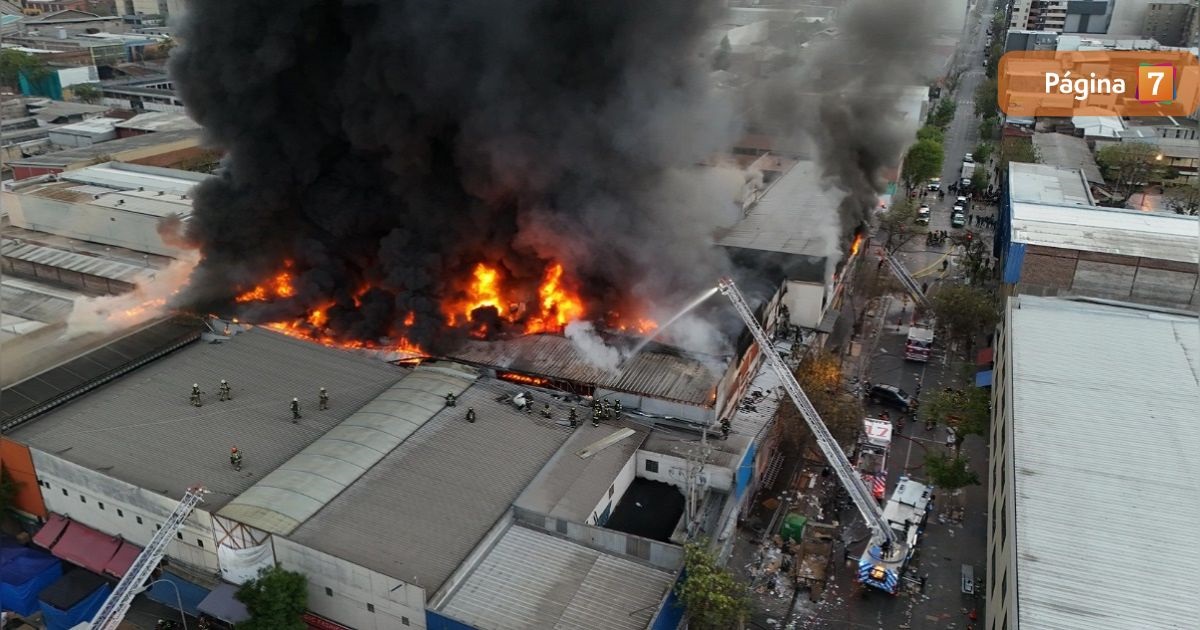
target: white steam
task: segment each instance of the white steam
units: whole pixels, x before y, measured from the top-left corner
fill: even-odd
[[[564,334],[581,356],[585,362],[594,367],[610,372],[616,372],[621,362],[624,358],[620,350],[606,344],[602,338],[597,334],[592,323],[588,321],[577,320],[567,324],[564,329]]]
[[[109,296],[77,298],[67,319],[67,328],[62,338],[67,339],[90,333],[108,333],[131,327],[161,316],[167,312],[170,298],[186,285],[200,258],[197,251],[187,251],[180,257],[158,272],[149,280],[136,286],[134,290],[124,294]]]

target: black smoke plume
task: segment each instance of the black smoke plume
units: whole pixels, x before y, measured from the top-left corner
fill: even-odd
[[[434,349],[463,331],[447,331],[440,304],[455,295],[478,261],[502,266],[508,284],[532,295],[549,259],[563,262],[595,309],[615,308],[639,298],[670,300],[710,285],[728,263],[706,244],[712,226],[737,218],[728,185],[694,165],[732,140],[731,109],[710,94],[699,41],[719,7],[717,0],[606,0],[602,2],[559,2],[555,0],[458,0],[446,3],[405,0],[209,0],[192,4],[169,68],[190,114],[203,125],[211,143],[227,151],[222,174],[198,186],[187,235],[204,257],[180,300],[196,308],[215,310],[234,308],[232,297],[291,265],[296,295],[267,304],[237,305],[244,316],[264,322],[297,317],[328,302],[329,334],[345,339],[372,340],[401,333]],[[412,327],[401,325],[409,311],[416,314]]]

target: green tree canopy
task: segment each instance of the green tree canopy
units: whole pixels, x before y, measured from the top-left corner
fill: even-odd
[[[1189,184],[1181,184],[1169,186],[1164,190],[1163,195],[1165,206],[1178,214],[1195,216],[1200,214],[1200,182],[1194,182]]]
[[[956,103],[952,100],[948,98],[943,98],[930,114],[929,123],[936,127],[943,129],[947,128],[952,121],[956,112]]]
[[[986,168],[981,164],[976,166],[972,174],[971,183],[973,190],[978,191],[986,191],[990,182],[990,178]]]
[[[981,141],[976,146],[973,155],[977,163],[983,164],[987,162],[993,153],[994,146],[991,142]]]
[[[983,118],[995,116],[998,108],[998,84],[996,79],[992,78],[982,82],[976,89],[974,102],[975,116]]]
[[[939,174],[942,168],[944,157],[944,152],[941,144],[927,139],[916,142],[909,150],[905,157],[901,175],[907,185],[910,189]]]
[[[236,598],[245,604],[250,615],[250,619],[237,625],[237,630],[304,630],[308,627],[302,620],[302,616],[307,608],[307,579],[303,574],[286,570],[276,565],[260,571],[258,577],[242,585],[236,593]]]
[[[925,458],[925,469],[930,482],[938,488],[951,491],[971,485],[978,485],[980,481],[978,475],[970,469],[968,458],[960,456],[952,457],[937,453],[928,453]]]
[[[1097,163],[1104,169],[1106,178],[1122,196],[1121,202],[1126,201],[1152,179],[1157,176],[1162,158],[1158,148],[1151,144],[1140,142],[1121,142],[1101,148],[1096,154]]]
[[[92,84],[81,84],[71,86],[71,90],[75,97],[81,102],[94,104],[100,102],[103,96],[102,90],[98,85]]]
[[[937,127],[930,125],[925,125],[917,131],[916,136],[918,140],[930,140],[939,144],[944,144],[944,131]]]
[[[933,295],[932,304],[938,327],[942,335],[967,353],[973,348],[976,337],[994,328],[999,318],[999,309],[996,300],[990,292],[976,286],[958,285],[943,286]]]
[[[725,630],[739,627],[746,615],[749,607],[749,600],[744,586],[737,582],[730,572],[719,565],[704,541],[685,544],[685,579],[675,587],[680,601],[685,608],[689,627],[699,630]]]
[[[990,398],[990,390],[974,387],[966,389],[946,389],[928,393],[922,402],[920,412],[922,419],[952,428],[955,432],[958,445],[968,435],[986,435],[989,430],[991,417]]]
[[[879,227],[887,236],[883,246],[889,252],[896,252],[916,236],[927,234],[927,228],[914,224],[917,214],[917,203],[913,200],[906,197],[894,202],[886,211],[879,215]]]
[[[0,84],[14,88],[18,86],[19,78],[23,73],[29,81],[37,81],[47,76],[51,71],[45,63],[32,54],[10,49],[2,49],[0,53]]]
[[[979,123],[978,130],[979,134],[982,139],[994,139],[998,133],[999,127],[999,118],[995,116],[990,116],[985,118]]]

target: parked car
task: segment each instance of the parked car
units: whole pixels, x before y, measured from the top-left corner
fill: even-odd
[[[965,214],[960,211],[956,211],[951,218],[951,224],[953,228],[960,228],[965,226],[966,221]],[[960,210],[958,207],[956,210]]]
[[[939,191],[941,188],[941,182],[940,178],[933,178],[928,181],[927,187],[927,191]]]
[[[963,159],[964,163],[973,163],[973,154],[971,153],[965,153],[964,157]]]
[[[915,223],[922,225],[928,225],[930,222],[931,211],[928,205],[923,205],[918,208]]]
[[[902,411],[908,411],[914,407],[914,400],[908,393],[898,387],[888,384],[873,384],[867,392],[868,399],[877,404]]]
[[[957,196],[955,203],[955,207],[960,207],[962,211],[966,211],[969,207],[970,202],[968,197],[962,196]]]

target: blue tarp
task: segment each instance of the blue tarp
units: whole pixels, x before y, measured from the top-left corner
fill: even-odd
[[[8,561],[0,566],[0,609],[17,612],[21,616],[33,615],[38,609],[38,595],[45,587],[59,579],[62,574],[61,561],[49,554],[32,548],[21,548],[18,554],[9,554]]]
[[[168,571],[163,571],[160,579],[169,582],[157,581],[145,593],[148,598],[172,608],[176,608],[181,601],[184,611],[191,616],[199,616],[198,605],[209,594],[209,590],[194,584]],[[179,599],[175,594],[178,587]]]
[[[976,386],[984,388],[991,387],[993,371],[991,370],[977,372],[975,380]]]
[[[1024,256],[1026,251],[1024,243],[1011,243],[1004,256],[1002,281],[1007,284],[1015,284],[1020,282]]]
[[[735,490],[734,494],[735,498],[740,499],[748,486],[754,473],[754,466],[756,453],[757,449],[755,444],[752,442],[737,471]]]
[[[82,622],[89,621],[101,607],[112,590],[111,584],[101,576],[86,570],[77,568],[67,573],[43,590],[39,596],[39,604],[47,630],[69,630]]]

